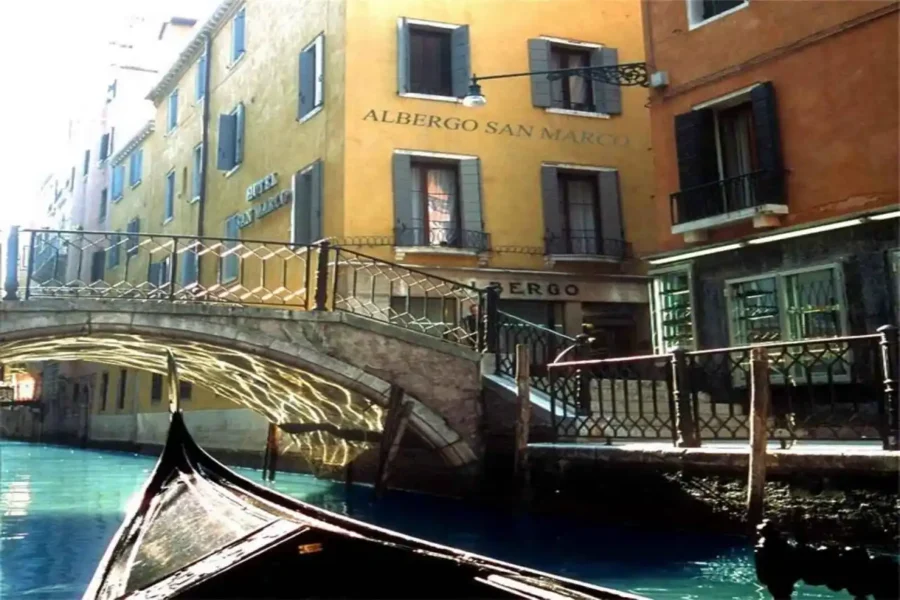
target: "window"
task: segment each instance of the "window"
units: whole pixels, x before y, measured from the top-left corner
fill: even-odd
[[[320,35],[304,49],[299,56],[299,86],[298,119],[302,120],[323,105],[324,99],[323,89],[324,83],[324,35]]]
[[[133,151],[130,156],[129,163],[130,161],[129,170],[129,184],[131,187],[135,187],[141,183],[142,173],[143,149],[140,148]]]
[[[120,410],[124,409],[127,383],[127,370],[121,368],[119,375],[118,389],[117,400],[117,408]]]
[[[191,400],[192,394],[192,383],[185,381],[179,381],[178,392],[179,400]]]
[[[747,6],[749,0],[687,0],[687,7],[689,24],[691,28],[698,26],[714,18]]]
[[[675,133],[681,191],[673,195],[677,215],[673,225],[743,211],[752,217],[753,208],[784,204],[783,167],[778,121],[772,84],[768,82],[739,92],[675,117]]]
[[[167,132],[171,132],[176,128],[178,121],[178,90],[176,89],[169,95],[168,100],[167,123]]]
[[[220,277],[222,283],[226,283],[237,279],[239,275],[240,265],[240,260],[238,255],[236,254],[237,242],[223,242],[224,250],[220,265],[221,272]],[[237,239],[240,235],[239,221],[236,214],[226,219],[224,238]]]
[[[399,247],[423,247],[427,246],[456,248],[480,251],[488,249],[488,239],[483,229],[480,186],[480,164],[478,158],[447,155],[439,155],[394,153],[395,245]]]
[[[184,288],[191,288],[197,284],[199,275],[198,268],[197,246],[191,246],[183,251],[179,259],[179,269],[181,273],[181,286]]]
[[[665,353],[676,347],[681,347],[687,350],[697,350],[693,310],[693,290],[692,271],[688,265],[651,273],[653,277],[651,285],[651,328],[655,353]]]
[[[106,256],[104,250],[99,250],[92,253],[91,260],[90,281],[93,283],[102,280],[104,276]]]
[[[158,403],[162,400],[163,390],[163,376],[159,374],[153,373],[151,380],[151,390],[150,397],[151,403]]]
[[[109,135],[109,151],[107,157],[111,157],[114,153],[115,141],[115,127],[111,127]]]
[[[217,170],[231,171],[237,168],[242,163],[244,147],[244,130],[245,112],[243,104],[239,104],[231,113],[219,115],[219,129],[217,163]]]
[[[119,231],[111,236],[110,245],[107,252],[107,268],[113,268],[119,266],[120,256],[120,248],[122,244],[122,239],[121,232]]]
[[[102,162],[108,158],[110,154],[110,134],[105,132],[101,137],[99,152],[99,161]]]
[[[112,198],[114,202],[122,199],[124,191],[125,166],[120,164],[113,167],[111,176],[112,178],[111,184]]]
[[[545,252],[549,255],[559,256],[572,255],[607,257],[621,260],[627,257],[628,245],[625,241],[621,217],[621,201],[619,195],[618,171],[612,169],[590,168],[571,168],[543,165],[541,175],[542,181],[545,227]]]
[[[164,221],[164,223],[170,221],[174,216],[174,205],[175,183],[175,171],[173,170],[166,175],[165,190]]]
[[[139,246],[139,240],[140,222],[139,218],[133,218],[127,225],[127,243],[126,241],[127,253],[129,256],[137,254]]]
[[[83,175],[87,176],[89,172],[90,160],[90,149],[86,149],[84,154]]]
[[[107,406],[108,397],[109,389],[109,372],[104,372],[101,376],[100,407],[100,411],[105,411]]]
[[[246,7],[242,7],[236,14],[232,21],[232,34],[231,57],[231,63],[233,64],[239,60],[245,53],[245,33]]]
[[[99,211],[98,218],[100,222],[105,222],[107,216],[108,208],[108,188],[103,188],[101,192],[99,207]]]
[[[550,111],[574,111],[578,113],[599,113],[605,115],[622,114],[621,91],[619,86],[593,80],[577,75],[571,75],[551,81],[544,75],[533,75],[531,79],[532,106],[545,108]],[[587,67],[614,66],[618,64],[618,52],[616,48],[602,47],[598,44],[576,43],[562,43],[542,38],[528,39],[529,71],[538,72],[559,69],[574,69]]]
[[[466,95],[470,77],[470,50],[468,26],[460,26],[409,20],[403,18],[398,25],[398,89],[400,94],[419,94],[457,99]]]
[[[191,202],[199,200],[201,192],[203,156],[203,149],[202,144],[198,144],[193,150],[193,157],[192,164],[193,168],[192,177]]]
[[[157,262],[151,262],[148,267],[148,276],[147,280],[151,287],[152,295],[158,296],[160,292],[166,291],[169,287],[171,266],[171,256],[167,257]]]
[[[206,83],[208,64],[208,59],[205,53],[199,57],[195,85],[195,100],[199,101],[204,97],[206,89]]]
[[[291,239],[293,244],[312,244],[322,238],[322,216],[323,196],[322,161],[319,160],[297,172],[293,177],[292,188],[293,198],[291,224]]]

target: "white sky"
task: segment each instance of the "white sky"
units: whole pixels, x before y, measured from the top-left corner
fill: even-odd
[[[25,224],[38,210],[38,193],[41,181],[54,169],[60,170],[59,150],[66,140],[69,117],[98,115],[101,107],[96,104],[96,97],[102,98],[108,83],[110,40],[129,14],[139,14],[162,20],[173,15],[203,19],[217,3],[213,0],[24,0],[3,2],[4,35],[0,37],[0,49],[4,58],[0,63],[0,179],[0,232],[15,224]]]

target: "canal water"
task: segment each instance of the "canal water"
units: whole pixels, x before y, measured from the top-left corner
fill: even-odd
[[[373,505],[369,488],[357,486],[348,494],[343,485],[319,481],[310,476],[281,473],[274,487],[285,493],[311,503],[419,537],[547,571],[659,599],[699,600],[764,599],[769,597],[756,583],[751,553],[742,540],[719,536],[661,534],[587,525],[581,522],[473,508],[461,502],[413,494],[393,493]],[[81,596],[106,546],[121,522],[127,502],[140,488],[156,460],[138,455],[0,441],[0,599],[67,600]],[[821,588],[802,588],[794,598],[848,598]],[[259,471],[239,469],[246,476],[259,481]]]

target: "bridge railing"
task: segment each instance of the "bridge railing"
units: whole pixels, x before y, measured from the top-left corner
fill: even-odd
[[[491,292],[376,258],[324,241],[304,246],[272,241],[115,231],[25,229],[14,231],[16,239],[6,248],[18,248],[20,235],[25,244],[25,270],[21,277],[7,277],[4,296],[7,300],[41,298],[85,298],[237,304],[247,306],[271,306],[300,310],[339,310],[358,314],[479,350],[488,350],[488,311],[497,302]],[[7,260],[19,260],[8,252]]]
[[[769,438],[786,443],[801,440],[881,440],[884,449],[898,449],[898,328],[884,325],[876,334],[792,341],[689,352],[677,349],[667,354],[595,360],[558,360],[549,366],[551,404],[554,429],[562,440],[589,441],[624,439],[670,439],[682,446],[699,446],[703,440],[743,440],[749,438],[750,358],[752,347],[766,348],[771,399]]]

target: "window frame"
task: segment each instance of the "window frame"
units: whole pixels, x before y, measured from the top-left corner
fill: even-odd
[[[593,204],[594,226],[593,231],[596,245],[598,249],[602,246],[602,233],[600,217],[600,192],[596,172],[592,174],[583,171],[571,170],[561,168],[557,169],[557,182],[560,206],[562,212],[563,230],[567,254],[585,254],[573,252],[572,233],[569,210],[568,188],[561,185],[563,179],[572,179],[590,182],[593,192]]]
[[[564,106],[552,106],[552,93],[551,96],[551,109],[571,111],[579,113],[602,114],[595,110],[596,104],[592,80],[583,78],[588,94],[589,101],[587,104],[592,108],[577,107],[573,106],[570,97],[571,92],[568,85],[571,76],[566,76],[561,79]],[[566,57],[566,64],[559,67],[560,69],[577,68],[569,66],[568,61],[569,57],[576,54],[583,55],[587,58],[585,68],[591,67],[591,55],[592,49],[584,46],[555,42],[550,42],[550,49],[551,60],[555,51]]]
[[[675,347],[682,347],[689,351],[695,351],[699,349],[695,309],[696,305],[696,295],[694,275],[694,264],[690,262],[652,270],[647,274],[652,278],[650,282],[650,291],[651,335],[655,354],[665,354]],[[690,344],[680,343],[674,346],[666,345],[663,337],[664,331],[661,308],[661,296],[658,284],[660,279],[676,273],[685,273],[687,277],[687,289],[688,305],[691,315],[690,319],[691,339]]]
[[[176,173],[175,167],[167,172],[165,177],[164,200],[164,205],[163,226],[174,219],[175,199]]]
[[[117,230],[111,237],[111,242],[107,250],[107,269],[115,268],[119,266],[121,258],[120,254],[121,250],[122,234],[121,230]]]
[[[98,221],[101,223],[105,223],[109,215],[109,187],[105,187],[101,189],[100,199],[98,209]]]
[[[454,24],[442,22],[411,18],[400,17],[398,20],[398,29],[406,27],[411,31],[413,27],[422,29],[447,30],[452,36],[452,31],[467,26],[464,24]],[[400,97],[460,103],[461,99],[452,95],[452,74],[451,76],[451,95],[444,95],[430,94],[410,91],[404,92],[398,92]],[[407,56],[402,58],[402,60],[409,60],[409,55],[410,50],[407,46]],[[451,46],[451,74],[452,72],[452,44]],[[411,84],[411,67],[409,70],[410,86]]]
[[[178,123],[178,101],[179,91],[177,87],[167,97],[166,133],[167,136],[172,133],[177,129]]]
[[[128,257],[133,256],[138,254],[140,242],[139,234],[140,232],[140,217],[135,217],[128,221],[126,228],[126,256]],[[138,228],[132,231],[131,228],[133,223]]]
[[[200,196],[202,184],[203,150],[203,143],[201,142],[194,147],[192,151],[192,168],[191,195],[188,201],[190,205],[200,200]]]
[[[199,57],[197,61],[195,88],[195,103],[200,103],[205,97],[207,92],[206,87],[207,72],[209,68],[209,60],[206,52],[204,51]]]
[[[133,189],[140,185],[142,181],[142,174],[143,170],[142,166],[143,158],[143,148],[139,147],[132,151],[129,157],[129,186]],[[138,165],[137,173],[138,177],[136,181],[134,177],[135,173],[135,165]]]
[[[748,7],[751,0],[744,0],[742,3],[715,15],[705,18],[702,16],[703,12],[703,4],[704,0],[685,0],[686,4],[686,12],[688,23],[688,31],[691,31],[725,17]]]
[[[113,203],[117,203],[124,198],[125,176],[125,165],[120,163],[112,167],[112,172],[111,199]],[[117,180],[119,182],[117,188],[116,184]]]
[[[315,48],[314,98],[313,107],[310,111],[298,119],[298,123],[304,123],[320,112],[324,106],[324,43],[325,33],[321,32],[308,44],[301,49],[300,56],[311,48]],[[302,87],[302,80],[298,82],[298,87]],[[300,102],[298,94],[298,103]]]
[[[236,11],[231,20],[231,40],[229,52],[229,61],[228,68],[231,68],[239,62],[247,53],[247,39],[246,16],[246,5],[243,5]],[[236,40],[236,24],[239,17],[242,21],[242,47],[240,51],[237,51]]]
[[[419,185],[419,192],[426,194],[421,200],[419,207],[422,215],[422,233],[423,247],[446,247],[460,249],[465,248],[462,218],[462,198],[459,161],[449,160],[437,160],[433,158],[417,157],[413,155],[410,160],[410,168],[411,172],[418,166],[421,170],[421,179],[418,183],[411,177],[411,185]],[[431,238],[431,222],[428,214],[427,197],[427,184],[428,172],[434,170],[455,171],[456,191],[454,201],[456,227],[453,233],[458,243],[444,245],[432,243]],[[412,188],[409,193],[414,194],[416,190]]]

